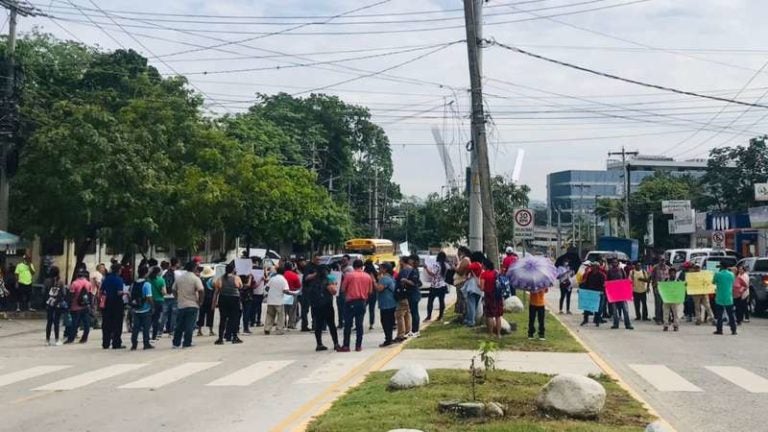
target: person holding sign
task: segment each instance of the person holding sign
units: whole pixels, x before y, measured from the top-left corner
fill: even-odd
[[[604,322],[601,313],[605,299],[603,295],[605,288],[606,276],[600,266],[599,262],[596,261],[591,263],[589,268],[584,272],[584,282],[581,290],[586,290],[596,292],[600,298],[597,308],[593,311],[582,307],[583,311],[583,319],[581,326],[588,324],[590,314],[594,313],[594,323],[597,327]]]
[[[611,303],[610,302],[613,319],[613,324],[611,329],[619,329],[619,314],[623,314],[625,329],[630,330],[634,329],[630,321],[626,300],[619,300]],[[631,282],[627,278],[626,272],[619,267],[619,263],[617,259],[613,259],[610,264],[610,268],[607,273],[607,281],[623,281],[625,280],[629,281],[630,290],[630,298],[631,296]],[[608,296],[608,284],[606,284],[606,293]]]
[[[709,287],[709,278],[703,275],[696,275],[699,273],[703,273],[699,265],[694,265],[686,277],[690,277],[693,279],[689,287],[692,285],[701,285],[696,289],[700,290],[692,292],[690,287],[689,292],[693,301],[694,308],[695,322],[696,325],[700,325],[706,321],[713,321],[714,314],[713,313],[710,305],[708,293],[704,293]],[[703,276],[705,278],[700,280],[699,276]],[[702,307],[704,310],[704,314],[702,314]]]
[[[630,272],[630,278],[633,284],[633,300],[634,304],[636,321],[649,321],[648,314],[647,295],[650,278],[648,274],[642,267],[641,262],[635,262],[635,266]]]
[[[715,308],[716,330],[713,334],[722,335],[723,323],[723,313],[727,311],[728,319],[728,323],[730,327],[732,336],[737,334],[737,326],[734,314],[733,297],[733,289],[735,276],[730,270],[724,262],[719,271],[713,276],[712,283],[716,285],[715,296]]]

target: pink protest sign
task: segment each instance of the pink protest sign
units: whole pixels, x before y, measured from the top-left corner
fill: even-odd
[[[609,303],[615,303],[625,301],[631,301],[633,297],[632,281],[628,279],[620,280],[607,281],[605,285],[606,296]]]

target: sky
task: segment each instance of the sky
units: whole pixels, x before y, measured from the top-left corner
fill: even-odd
[[[337,95],[346,102],[369,107],[374,121],[385,129],[393,147],[394,179],[408,195],[424,196],[441,190],[448,182],[431,130],[436,127],[448,149],[455,173],[461,177],[469,160],[466,144],[469,140],[469,80],[461,0],[131,0],[31,0],[32,4],[50,17],[20,17],[18,31],[27,33],[35,27],[63,38],[109,49],[132,48],[146,56],[163,74],[184,74],[206,98],[206,107],[214,115],[245,111],[257,93],[285,92],[301,96],[313,91]],[[710,148],[747,143],[749,138],[766,132],[768,109],[751,107],[626,83],[533,58],[494,45],[482,48],[484,102],[488,118],[489,156],[492,173],[511,176],[518,154],[525,153],[519,181],[530,186],[532,199],[545,200],[547,173],[571,169],[603,169],[608,151],[630,150],[685,159],[705,158]],[[768,55],[768,28],[763,19],[768,13],[768,3],[745,0],[487,0],[483,10],[484,38],[560,61],[646,83],[745,102],[768,103]]]

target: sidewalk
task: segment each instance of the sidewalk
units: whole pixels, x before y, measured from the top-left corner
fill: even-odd
[[[13,319],[0,319],[0,338],[9,337],[34,332],[40,332],[41,335],[44,335],[46,321],[38,319],[23,319],[19,320]]]
[[[548,374],[572,373],[582,375],[599,374],[604,371],[585,353],[529,352],[507,351],[497,351],[496,355],[496,368],[516,372],[530,372]],[[383,370],[397,369],[409,364],[419,364],[428,369],[468,369],[473,356],[478,355],[478,351],[466,350],[432,350],[410,349],[403,351],[384,366]]]

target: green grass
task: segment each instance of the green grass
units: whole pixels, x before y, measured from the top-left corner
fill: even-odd
[[[509,335],[504,335],[498,343],[500,350],[529,351],[558,352],[586,352],[580,343],[574,339],[563,325],[547,311],[545,321],[546,341],[527,340],[528,316],[527,309],[520,313],[505,313],[504,317],[510,324],[517,323],[517,331]],[[488,334],[485,325],[471,328],[455,323],[455,313],[446,311],[443,322],[434,322],[421,332],[421,337],[410,341],[405,347],[412,349],[460,349],[477,350],[480,341],[494,338]]]
[[[606,407],[597,420],[577,420],[547,416],[538,412],[534,402],[539,391],[551,377],[542,374],[510,372],[499,370],[489,373],[487,381],[477,386],[478,401],[486,402],[493,401],[502,403],[507,407],[504,418],[468,421],[437,412],[437,403],[441,400],[471,400],[471,395],[468,370],[430,370],[430,385],[407,390],[391,391],[386,388],[393,371],[371,373],[363,383],[336,401],[330,409],[312,422],[307,430],[311,432],[385,431],[397,428],[410,428],[430,432],[472,431],[477,432],[529,432],[540,431],[563,432],[641,432],[653,419],[640,404],[610,379],[603,377],[596,378],[605,386],[607,393]]]

